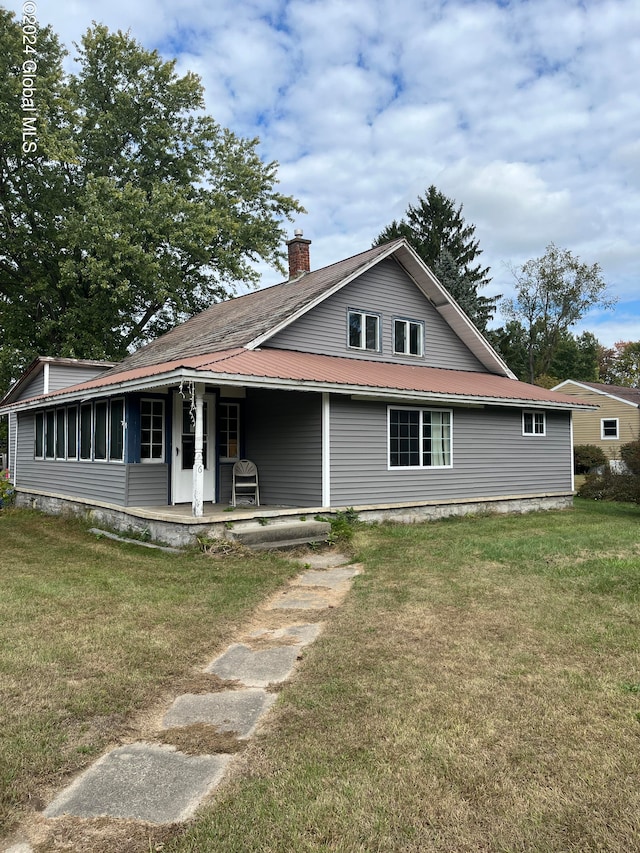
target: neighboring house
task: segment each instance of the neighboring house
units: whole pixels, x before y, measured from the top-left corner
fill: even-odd
[[[289,243],[289,281],[214,305],[92,379],[69,378],[69,387],[42,386],[41,372],[63,366],[63,360],[38,360],[0,403],[0,411],[16,419],[12,470],[19,499],[24,503],[74,502],[133,512],[184,504],[199,518],[203,501],[226,505],[230,501],[232,466],[241,456],[258,465],[262,504],[274,507],[323,508],[355,507],[373,513],[446,512],[494,505],[522,509],[570,504],[573,489],[571,412],[591,407],[575,398],[519,381],[404,239],[396,240],[311,273],[308,241],[298,234]]]
[[[566,380],[556,386],[554,390],[570,395],[583,402],[598,406],[597,411],[577,411],[574,415],[574,445],[595,445],[603,449],[609,460],[620,460],[620,446],[640,438],[640,389],[582,381]]]

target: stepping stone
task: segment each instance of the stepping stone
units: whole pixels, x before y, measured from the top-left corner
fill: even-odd
[[[298,558],[294,558],[294,562],[300,563],[313,569],[325,569],[343,565],[349,562],[349,558],[340,553],[321,553],[313,554],[314,553]]]
[[[211,672],[226,680],[238,680],[248,687],[266,687],[272,683],[278,683],[287,679],[293,671],[301,648],[299,644],[282,646],[256,651],[243,644],[234,644],[224,653],[205,669],[206,672]]]
[[[310,624],[289,626],[285,628],[277,629],[265,629],[257,631],[248,636],[253,639],[277,640],[284,639],[294,639],[298,645],[302,646],[310,644],[316,640],[322,629],[322,623],[312,623]]]
[[[330,594],[328,586],[324,592],[316,588],[312,589],[305,589],[296,584],[287,591],[282,594],[279,598],[270,605],[270,609],[301,610],[323,610],[335,604],[335,595]]]
[[[185,820],[192,816],[202,799],[221,781],[231,756],[226,755],[204,756],[188,756],[177,751],[173,747],[138,743],[117,748],[101,758],[59,795],[44,811],[44,817],[51,818],[66,815],[81,817],[105,816],[138,820],[156,824],[170,823]]]
[[[307,586],[326,587],[332,589],[338,589],[349,582],[356,575],[360,573],[359,567],[355,566],[337,567],[324,570],[309,570],[301,574],[294,582],[295,585]]]
[[[253,734],[259,719],[272,705],[278,697],[261,689],[249,689],[206,694],[184,694],[176,699],[165,716],[162,723],[163,728],[183,727],[197,723],[213,724],[220,732],[235,732],[239,738],[248,738]]]

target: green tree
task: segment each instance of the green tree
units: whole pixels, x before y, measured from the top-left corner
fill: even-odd
[[[529,381],[534,383],[536,376],[550,374],[552,364],[567,331],[580,320],[589,309],[598,306],[610,309],[616,301],[607,294],[607,287],[598,264],[588,265],[582,262],[568,250],[560,249],[551,242],[542,257],[528,261],[521,268],[511,268],[515,281],[515,297],[503,300],[501,308],[505,317],[518,322],[525,330]]]
[[[601,366],[601,381],[607,384],[638,388],[640,387],[640,342],[620,341],[615,344],[613,349],[603,350]]]
[[[12,14],[0,9],[0,320],[4,334],[1,355],[4,383],[36,354],[120,359],[129,348],[154,337],[210,304],[233,294],[240,283],[252,285],[259,279],[253,263],[259,259],[283,271],[284,220],[303,209],[294,199],[277,192],[277,162],[263,163],[257,152],[258,139],[241,139],[204,114],[203,88],[196,74],[176,75],[175,62],[165,62],[156,51],[147,51],[129,35],[94,24],[81,40],[75,73],[66,74],[62,67],[63,50],[50,27],[38,31],[33,59],[37,66],[37,134],[25,141],[37,143],[35,151],[22,146],[20,93],[23,86],[23,31]]]
[[[431,185],[415,206],[410,204],[404,218],[399,221],[395,220],[380,233],[373,244],[378,245],[403,236],[449,291],[460,306],[479,329],[484,331],[495,312],[498,297],[487,297],[479,295],[478,290],[490,283],[489,270],[476,261],[482,252],[475,234],[475,226],[466,223],[462,215],[462,207]]]

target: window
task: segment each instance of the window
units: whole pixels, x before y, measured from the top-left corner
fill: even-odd
[[[423,346],[424,328],[423,323],[415,321],[399,319],[394,319],[393,324],[393,335],[394,353],[416,356],[423,356]]]
[[[452,463],[452,413],[448,410],[390,409],[388,410],[389,426],[389,464],[391,468],[426,467],[450,467]]]
[[[90,460],[92,457],[92,408],[91,404],[85,404],[80,407],[80,458],[83,460]]]
[[[164,461],[164,401],[156,400],[141,400],[141,461],[159,463]]]
[[[107,421],[108,405],[107,401],[100,401],[95,403],[94,412],[94,460],[105,460],[107,457]]]
[[[537,412],[525,411],[523,414],[523,435],[533,435],[544,436],[546,433],[546,420],[544,412]]]
[[[55,410],[50,410],[45,413],[45,458],[50,459],[55,458]]]
[[[77,459],[78,449],[78,412],[77,407],[67,409],[67,459]]]
[[[350,348],[354,348],[375,351],[380,351],[380,319],[378,315],[359,311],[349,310],[348,315],[348,344]]]
[[[230,460],[235,460],[239,459],[239,404],[235,403],[227,403],[221,402],[219,405],[219,454],[221,459]]]
[[[601,437],[603,440],[608,439],[618,439],[619,435],[618,430],[618,425],[619,423],[618,418],[603,418],[601,421]]]
[[[44,458],[44,414],[41,412],[37,412],[35,416],[35,458]]]
[[[65,459],[66,449],[66,414],[65,409],[61,408],[56,410],[56,450],[55,454],[57,459]]]
[[[111,401],[110,406],[109,441],[109,459],[115,461],[122,461],[124,457],[124,401],[121,399]]]

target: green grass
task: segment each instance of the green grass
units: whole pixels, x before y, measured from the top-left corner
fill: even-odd
[[[278,557],[233,555],[219,561],[197,551],[176,555],[97,538],[76,521],[43,516],[27,510],[0,513],[0,538],[2,558],[2,593],[0,600],[0,828],[10,829],[26,806],[38,805],[43,792],[71,773],[87,765],[111,742],[125,736],[133,714],[158,700],[166,688],[174,689],[195,667],[204,665],[257,604],[291,575],[295,567]]]
[[[239,775],[221,789],[187,834],[165,846],[166,853],[205,851],[434,851],[640,851],[640,507],[578,503],[574,511],[517,516],[456,519],[414,526],[388,525],[359,529],[355,541],[366,570],[305,659],[304,667],[283,693],[266,730],[243,755]]]
[[[365,566],[346,601],[331,614],[319,639],[307,649],[296,677],[282,689],[265,727],[236,759],[236,773],[178,836],[162,835],[162,853],[284,853],[318,851],[352,853],[474,853],[478,851],[584,853],[640,850],[640,506],[576,502],[575,511],[465,518],[414,525],[358,526],[352,545]],[[91,538],[78,526],[27,514],[0,516],[3,551],[3,599],[0,604],[2,721],[10,746],[2,745],[2,774],[9,772],[9,814],[36,792],[89,762],[105,745],[125,736],[131,715],[179,684],[191,667],[209,659],[212,648],[235,639],[253,606],[292,573],[292,565],[272,557],[210,559],[198,554],[177,558]],[[94,838],[73,850],[155,850],[155,841],[97,847]]]

